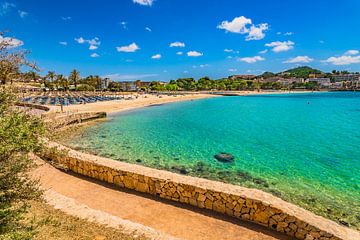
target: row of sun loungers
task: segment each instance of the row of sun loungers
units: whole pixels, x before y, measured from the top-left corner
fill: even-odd
[[[124,98],[120,96],[98,96],[84,95],[82,96],[38,96],[32,97],[34,96],[23,98],[22,100],[23,102],[28,103],[44,105],[64,105],[81,104],[92,103],[100,101],[106,101],[119,100]]]

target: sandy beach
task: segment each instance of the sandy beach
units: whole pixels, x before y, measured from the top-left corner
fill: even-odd
[[[216,95],[206,94],[193,94],[170,96],[166,95],[162,95],[158,96],[150,94],[146,94],[142,95],[133,95],[133,98],[128,100],[116,100],[112,101],[100,102],[85,104],[81,104],[65,106],[63,108],[65,112],[106,112],[107,114],[119,112],[147,106],[183,101],[188,101],[198,99],[208,98],[213,97],[217,97]],[[60,112],[61,110],[60,106],[50,106],[50,112]]]

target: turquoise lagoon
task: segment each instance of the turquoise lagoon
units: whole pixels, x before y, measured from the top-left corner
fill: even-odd
[[[215,98],[153,106],[110,116],[109,121],[90,127],[67,142],[70,146],[113,159],[210,179],[261,189],[345,225],[360,229],[360,92],[335,92],[326,93],[286,94]],[[216,160],[213,155],[224,152],[234,155],[235,159],[233,163],[223,163]]]

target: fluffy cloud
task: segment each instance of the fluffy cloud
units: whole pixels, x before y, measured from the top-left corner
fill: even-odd
[[[291,58],[286,61],[283,62],[285,63],[309,63],[313,61],[314,59],[307,56],[296,56],[298,57]]]
[[[348,50],[347,53],[346,51],[344,55],[348,55],[346,56],[351,55],[358,55],[359,53],[359,51],[357,50]]]
[[[277,42],[273,42],[266,44],[265,45],[265,46],[270,47],[272,47],[272,51],[277,53],[280,52],[288,51],[294,48],[295,43],[291,41],[283,41],[285,42],[275,41]]]
[[[81,44],[85,43],[85,39],[81,37],[79,38],[75,38],[74,40],[80,44]]]
[[[21,40],[9,37],[4,37],[0,35],[0,44],[4,44],[6,47],[7,48],[15,48],[23,45],[24,44]]]
[[[92,53],[90,56],[93,58],[96,58],[101,56],[96,53]]]
[[[120,52],[135,52],[140,49],[136,43],[132,43],[126,46],[116,47],[117,51]]]
[[[98,46],[94,45],[90,45],[89,48],[89,50],[95,50],[99,47]]]
[[[192,57],[198,57],[203,56],[203,53],[195,51],[189,51],[188,53],[187,51],[187,56]]]
[[[162,55],[160,54],[156,54],[151,57],[153,59],[161,59]]]
[[[145,27],[145,30],[151,32],[152,32],[152,29],[148,27]]]
[[[16,7],[16,5],[12,3],[7,2],[3,2],[2,4],[1,2],[0,9],[0,16],[2,16],[6,14],[10,11],[11,11],[11,9]]]
[[[172,44],[171,42],[169,46],[172,47],[185,47],[185,43],[181,42],[173,42]]]
[[[78,37],[80,38],[75,38],[75,41],[79,43],[79,44],[83,44],[85,43],[89,44],[89,50],[94,50],[98,49],[99,45],[100,47],[101,41],[100,43],[99,38],[96,37],[92,39],[85,39],[82,37]]]
[[[252,25],[249,32],[247,37],[246,38],[247,41],[254,40],[260,40],[264,38],[265,36],[265,31],[268,30],[268,24],[264,23],[265,24],[260,24],[256,26],[254,25]]]
[[[18,13],[21,18],[26,18],[24,17],[28,16],[28,12],[23,11],[19,10],[18,9]]]
[[[261,54],[265,54],[269,51],[266,49],[259,52]]]
[[[329,63],[330,63],[334,65],[348,65],[358,63],[360,63],[360,56],[356,56],[342,55],[344,56],[336,57],[331,57],[326,60],[325,60],[322,62]]]
[[[243,16],[242,16],[234,18],[232,21],[222,21],[217,27],[217,28],[225,30],[229,32],[243,34],[247,34],[246,39],[247,41],[254,40],[259,40],[264,38],[265,36],[265,31],[268,30],[268,25],[267,23],[257,24],[259,25],[252,24],[252,20]]]
[[[224,52],[230,53],[234,51],[233,49],[224,49]]]
[[[259,61],[263,61],[266,59],[260,56],[255,56],[253,57],[249,57],[239,58],[238,60],[243,62],[250,63],[255,63]]]
[[[341,56],[334,56],[322,61],[322,62],[327,63],[329,63],[335,65],[348,65],[353,64],[360,63],[360,57],[359,53],[360,53],[358,50],[348,50]]]
[[[179,55],[183,55],[183,52],[180,51],[175,54]]]
[[[231,69],[233,68],[227,70],[230,72],[237,72],[239,70],[235,69]]]
[[[222,29],[223,29],[230,32],[244,34],[249,32],[249,30],[247,27],[247,25],[252,24],[252,20],[247,18],[243,16],[241,16],[233,19],[231,22],[227,21],[222,21],[221,24],[218,25],[217,28]]]
[[[154,0],[133,0],[133,2],[141,5],[147,6],[151,6],[153,4]]]
[[[63,41],[62,41],[58,43],[61,45],[66,46],[69,44],[67,42]]]

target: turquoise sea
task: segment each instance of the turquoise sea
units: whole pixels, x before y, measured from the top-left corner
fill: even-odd
[[[288,94],[214,98],[153,106],[110,116],[108,121],[88,128],[80,134],[66,142],[73,147],[118,160],[176,172],[183,174],[202,177],[260,189],[345,225],[360,229],[360,92],[332,92],[326,93]],[[233,163],[223,163],[216,160],[214,155],[223,152],[232,154],[235,158]]]

